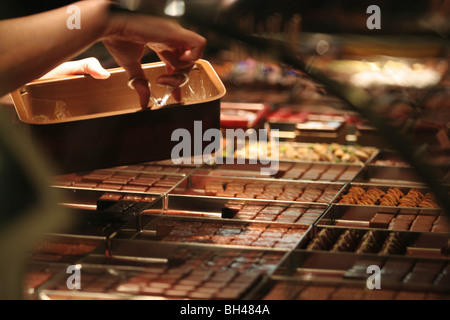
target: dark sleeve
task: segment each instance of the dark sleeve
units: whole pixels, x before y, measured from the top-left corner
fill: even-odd
[[[12,1],[8,0],[0,0],[0,20],[26,16],[47,11],[61,7],[75,2],[75,0],[16,0]]]

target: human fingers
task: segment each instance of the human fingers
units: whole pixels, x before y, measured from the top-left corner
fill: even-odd
[[[108,50],[115,59],[118,64],[126,70],[130,78],[128,83],[129,87],[137,92],[139,99],[140,106],[143,108],[147,108],[150,100],[150,90],[148,81],[141,65],[141,60],[144,50],[145,45],[119,39],[109,39],[104,41],[104,43]]]
[[[137,93],[139,98],[140,104],[142,108],[147,108],[149,103],[150,97],[150,90],[148,81],[144,78],[137,77],[133,77],[129,80],[128,84],[130,88],[135,90]]]
[[[168,73],[173,73],[188,72],[193,66],[196,60],[200,59],[203,55],[203,52],[206,45],[206,40],[202,37],[194,33],[189,33],[191,37],[171,46],[170,44],[153,43],[148,45],[153,51],[155,51],[161,60],[166,63]]]
[[[88,58],[77,62],[81,62],[78,66],[83,72],[84,70],[84,74],[88,74],[92,76],[93,78],[98,79],[106,79],[110,77],[110,73],[105,69],[101,66],[100,61],[95,58]]]
[[[182,86],[186,83],[188,79],[188,75],[185,73],[176,73],[172,74],[165,74],[158,77],[156,81],[159,85],[174,87],[178,87]]]
[[[46,74],[42,78],[50,78],[71,75],[90,75],[96,79],[106,79],[110,77],[110,73],[105,69],[101,65],[98,59],[92,57],[84,59],[75,61],[66,62],[60,65]]]

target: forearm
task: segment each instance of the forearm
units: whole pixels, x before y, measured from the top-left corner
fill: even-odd
[[[69,29],[66,22],[70,16],[66,7],[36,15],[10,20],[0,21],[0,96],[16,89],[25,83],[40,77],[61,63],[71,58],[103,37],[108,28],[108,3],[103,1],[82,1],[75,3],[81,10],[81,29]]]

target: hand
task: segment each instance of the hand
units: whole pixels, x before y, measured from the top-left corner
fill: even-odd
[[[52,70],[39,79],[44,79],[67,76],[68,75],[89,75],[96,79],[106,79],[110,77],[110,73],[105,69],[101,65],[99,61],[95,58],[91,57],[92,58],[88,58],[80,60],[67,62],[63,63]],[[4,96],[0,97],[0,104],[10,105],[14,104],[9,94]]]
[[[113,16],[110,24],[110,28],[104,40],[105,46],[116,60],[117,63],[127,71],[131,79],[135,79],[132,84],[138,94],[141,106],[145,109],[148,105],[150,96],[150,91],[147,80],[141,66],[141,59],[146,46],[155,51],[160,58],[166,65],[166,69],[168,74],[182,73],[187,72],[194,66],[195,61],[201,57],[207,41],[201,36],[193,32],[183,28],[178,24],[171,20],[145,15],[120,13]],[[167,76],[161,82],[167,83]]]
[[[155,51],[162,61],[166,63],[168,74],[188,72],[202,55],[207,41],[201,36],[182,27],[172,20],[143,14],[118,12],[111,10],[111,1],[91,1],[79,1],[74,3],[81,9],[82,27],[78,30],[67,30],[67,6],[38,14],[14,19],[0,20],[0,96],[8,93],[37,78],[64,75],[68,73],[91,73],[94,77],[98,76],[102,78],[104,74],[83,68],[79,69],[65,66],[57,72],[48,73],[57,65],[69,60],[98,41],[103,41],[118,64],[126,70],[131,78],[143,78],[132,82],[139,96],[142,107],[148,107],[150,91],[141,66],[141,59],[146,46]]]
[[[60,65],[40,78],[42,79],[58,77],[70,75],[89,75],[96,79],[106,79],[110,77],[110,73],[105,69],[101,65],[99,61],[94,57],[84,59],[75,61],[66,62]]]

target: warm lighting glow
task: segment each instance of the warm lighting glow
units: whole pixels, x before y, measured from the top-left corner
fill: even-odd
[[[231,6],[238,0],[222,0],[222,2],[221,6],[224,8],[226,8]]]
[[[330,46],[328,42],[325,40],[319,40],[316,46],[316,51],[319,55],[323,55],[324,54],[328,51]]]
[[[356,73],[351,77],[350,81],[353,85],[361,87],[371,87],[381,85],[388,85],[406,87],[424,88],[435,85],[440,81],[440,74],[434,70],[428,69],[423,65],[415,64],[411,66],[408,64],[402,62],[392,61],[387,61],[384,65],[380,67],[379,64],[371,62],[366,65],[366,69]]]
[[[185,4],[184,0],[168,0],[168,1],[164,10],[164,13],[169,16],[176,17],[178,17],[184,15],[185,11]]]
[[[137,10],[140,5],[141,1],[142,0],[120,0],[120,4],[122,7],[127,9],[133,11]]]

